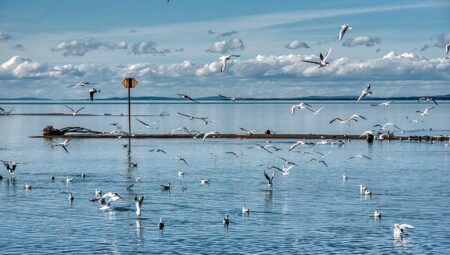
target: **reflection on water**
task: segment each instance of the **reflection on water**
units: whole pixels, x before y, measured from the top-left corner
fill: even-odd
[[[0,159],[22,162],[18,167],[14,178],[6,176],[0,182],[0,211],[2,215],[1,233],[8,233],[0,238],[1,253],[42,253],[111,254],[145,253],[229,254],[322,253],[363,253],[388,254],[400,252],[419,254],[446,254],[450,245],[450,234],[447,228],[450,224],[448,199],[450,195],[449,148],[443,143],[421,143],[404,141],[367,143],[363,141],[350,141],[341,146],[329,144],[298,149],[301,153],[287,151],[296,140],[273,140],[271,144],[281,149],[270,154],[262,150],[251,149],[265,140],[211,139],[203,142],[199,139],[132,139],[130,152],[125,139],[72,139],[69,146],[69,153],[51,148],[47,139],[32,139],[28,136],[39,134],[46,125],[63,126],[83,126],[96,130],[110,130],[112,121],[126,127],[126,117],[114,116],[41,117],[31,116],[8,116],[6,121],[0,117]],[[169,132],[174,128],[184,125],[203,131],[235,132],[238,128],[279,130],[283,132],[361,132],[372,127],[376,122],[398,120],[399,124],[408,125],[401,116],[415,114],[416,104],[392,105],[389,110],[364,105],[330,104],[316,117],[303,112],[293,115],[289,111],[289,104],[181,105],[151,105],[137,105],[134,109],[137,113],[150,114],[164,110],[172,114],[168,117],[141,117],[145,121],[159,121],[159,132]],[[449,129],[449,104],[440,104],[426,121],[410,125],[434,126],[438,129]],[[267,181],[262,173],[268,165],[282,167],[285,162],[276,156],[283,157],[298,164],[285,177],[277,170],[272,190],[267,190]],[[102,211],[99,203],[90,201],[96,188],[118,193],[124,198],[111,203],[111,209]],[[328,125],[330,117],[349,115],[355,111],[369,116],[368,121],[349,126]],[[406,239],[393,241],[392,226],[400,221],[417,227]],[[16,105],[16,112],[57,112],[61,105]],[[218,122],[206,125],[177,116],[177,110],[194,115],[206,115]],[[121,106],[95,104],[85,108],[94,113],[120,113]],[[136,217],[134,195],[146,196],[142,208],[142,218]],[[313,157],[320,158],[316,152],[322,153],[328,167],[309,161]],[[373,196],[360,195],[358,188],[363,183],[373,192]],[[368,155],[372,160],[347,160],[355,154]],[[229,228],[224,230],[222,219],[227,212],[231,220]],[[135,132],[157,132],[134,123]],[[161,232],[157,226],[160,217],[165,218],[166,230]],[[383,212],[382,220],[374,220],[373,213],[376,208]],[[160,185],[171,182],[170,192],[162,191]],[[176,156],[185,158],[189,165],[173,160]],[[242,214],[243,204],[251,210],[251,215]],[[69,191],[76,197],[71,206],[68,202]],[[167,154],[148,151],[157,148],[163,149]],[[201,185],[202,177],[211,180],[208,185]],[[34,187],[27,192],[24,186],[27,181]],[[73,176],[74,182],[67,185],[66,176]],[[342,173],[348,174],[348,179],[343,182]],[[227,154],[231,151],[238,153],[238,157]],[[186,173],[182,176],[178,175],[180,168]],[[81,172],[87,173],[85,178],[80,177]]]

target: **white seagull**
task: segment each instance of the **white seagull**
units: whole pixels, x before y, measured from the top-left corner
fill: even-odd
[[[339,41],[341,41],[344,35],[347,31],[347,30],[351,30],[352,28],[352,26],[348,24],[344,24],[340,26],[342,27],[341,28],[339,34]]]
[[[69,139],[65,139],[63,142],[57,143],[53,143],[52,146],[58,146],[62,147],[65,151],[67,153],[68,153],[67,146],[69,145],[69,141],[73,138],[67,138]]]
[[[264,175],[268,182],[268,184],[267,185],[269,189],[272,189],[273,184],[273,180],[275,176],[275,172],[272,173],[272,176],[269,176],[264,170]]]
[[[354,155],[348,158],[349,159],[360,158],[364,158],[370,160],[371,160],[371,158],[365,155],[357,154],[359,155]]]
[[[250,211],[248,207],[244,207],[246,206],[244,204],[242,208],[242,213],[245,214],[249,214]]]
[[[393,232],[394,238],[403,238],[404,230],[405,229],[414,229],[414,226],[407,224],[395,224],[393,225],[394,229]]]
[[[97,83],[91,82],[82,81],[77,83],[76,83],[69,86],[68,87],[80,86],[83,87],[86,85],[93,85]]]
[[[77,116],[75,115],[79,113],[77,112],[79,112],[85,108],[86,107],[82,107],[76,110],[75,110],[72,108],[66,105],[65,106],[65,107],[71,110],[73,115],[73,116]]]
[[[375,219],[380,219],[381,217],[381,212],[377,209],[375,210],[373,215]]]
[[[221,60],[221,72],[224,72],[226,67],[227,62],[232,58],[230,57],[240,57],[240,55],[225,55],[227,56],[223,56],[218,60]]]
[[[383,102],[378,104],[371,104],[371,106],[382,106],[386,107],[390,106],[393,102],[394,101],[385,101],[387,102]]]
[[[312,106],[306,103],[300,102],[302,103],[300,103],[296,105],[291,106],[291,114],[294,114],[295,112],[295,110],[300,109],[298,110],[307,109],[311,111],[313,112],[315,111],[308,107],[312,107]]]
[[[326,62],[327,57],[328,57],[331,50],[331,48],[329,48],[326,55],[324,57],[321,52],[320,55],[320,62],[318,61],[302,60],[304,62],[311,63],[319,65],[318,67],[321,68],[326,66],[330,63]]]
[[[9,174],[9,175],[13,175],[16,169],[18,163],[11,161],[1,160],[3,163],[5,167]]]
[[[212,136],[220,133],[216,131],[210,131],[212,132],[205,133],[202,139],[202,141],[206,141],[205,140],[208,136]]]
[[[434,109],[434,107],[428,107],[423,111],[417,110],[416,112],[420,114],[422,116],[428,116],[431,112],[432,109]]]
[[[171,131],[171,135],[173,135],[176,131],[180,131],[182,130],[189,134],[191,134],[191,133],[184,125],[183,127],[179,127],[174,129]]]
[[[437,101],[433,98],[429,97],[422,97],[418,99],[419,104],[421,102],[426,102],[430,103],[431,102],[435,104],[436,105],[438,105]]]
[[[396,128],[402,132],[402,133],[405,132],[404,130],[399,127],[395,124],[391,122],[388,122],[382,125],[378,124],[377,124],[372,127],[380,127],[382,131],[383,130],[386,130],[387,127],[392,126]]]
[[[354,114],[349,117],[344,119],[339,118],[335,118],[330,121],[329,123],[331,124],[337,120],[339,120],[341,124],[350,124],[350,121],[358,121],[358,119],[362,119],[367,120],[364,116],[358,114]]]
[[[371,88],[370,82],[362,91],[360,95],[357,100],[358,101],[359,101],[363,99],[367,96],[373,95],[372,94],[371,90],[370,92],[370,86]]]
[[[293,150],[295,148],[300,145],[309,145],[313,146],[315,144],[313,143],[307,142],[304,140],[300,140],[296,142],[290,146],[289,151]]]

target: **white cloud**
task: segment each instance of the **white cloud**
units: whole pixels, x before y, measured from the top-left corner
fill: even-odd
[[[357,36],[348,39],[342,44],[345,48],[346,47],[364,46],[371,47],[381,43],[381,39],[379,37],[375,36]]]
[[[296,40],[289,42],[286,46],[285,44],[285,48],[290,49],[306,48],[310,48],[309,45],[304,42],[297,40]]]
[[[144,42],[139,42],[133,45],[132,52],[135,55],[141,55],[148,54],[156,56],[157,55],[164,55],[171,52],[167,49],[160,49],[156,48],[156,43],[148,41],[142,41]]]
[[[123,42],[106,43],[97,41],[93,38],[89,37],[88,38],[78,39],[63,41],[52,47],[51,50],[55,52],[62,52],[62,56],[66,57],[71,56],[83,56],[88,52],[97,50],[103,48],[108,50],[112,50],[127,49],[127,43],[122,41]]]
[[[8,34],[0,32],[0,41],[5,41],[11,39],[11,36]]]
[[[245,46],[242,40],[240,39],[235,38],[227,41],[220,41],[216,42],[207,50],[205,51],[212,53],[222,53],[222,54],[231,52],[232,51],[241,50],[245,49]]]

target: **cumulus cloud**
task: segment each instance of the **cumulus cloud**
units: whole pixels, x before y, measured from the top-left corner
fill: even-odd
[[[342,45],[345,47],[349,47],[362,46],[371,47],[381,43],[381,39],[379,37],[375,36],[358,36],[347,39]]]
[[[8,34],[0,32],[0,41],[5,41],[11,39],[11,36]]]
[[[440,48],[445,48],[445,45],[449,43],[450,41],[450,33],[442,33],[437,36],[434,46]]]
[[[24,46],[21,44],[16,44],[12,46],[11,45],[11,49],[19,51],[24,51]]]
[[[304,42],[297,40],[296,40],[289,42],[286,46],[285,44],[285,48],[290,49],[306,48],[310,48],[309,45]]]
[[[169,49],[160,49],[156,48],[156,43],[149,41],[142,41],[144,42],[139,42],[134,44],[132,49],[132,53],[135,55],[142,55],[147,54],[155,56],[160,55],[164,55],[171,52]]]
[[[88,52],[97,50],[101,48],[108,50],[127,49],[127,42],[120,42],[108,43],[96,41],[94,38],[87,37],[89,38],[78,39],[63,41],[52,47],[51,50],[55,52],[62,52],[62,56],[66,57],[71,56],[83,56]]]
[[[222,53],[222,54],[231,52],[232,51],[241,50],[245,49],[245,46],[242,40],[240,39],[235,38],[227,41],[220,41],[216,42],[208,49],[205,51],[212,53]]]

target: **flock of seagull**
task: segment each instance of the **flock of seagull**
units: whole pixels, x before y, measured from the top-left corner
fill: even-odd
[[[294,152],[313,155],[307,162],[314,163],[329,167],[325,160],[326,154],[316,151],[308,151],[296,150],[301,147],[310,147],[328,144],[340,146],[344,145],[346,141],[331,139],[322,139],[316,143],[304,140],[297,141],[289,146],[287,153]],[[281,166],[271,165],[266,166],[267,170],[272,170],[272,173],[262,172],[267,183],[267,191],[271,192],[274,188],[275,170],[286,176],[294,169],[299,167],[298,163],[280,156],[275,156],[284,162]],[[112,203],[124,198],[117,193],[109,192],[103,194],[101,190],[95,189],[95,195],[91,200],[99,203],[99,210],[113,210]],[[393,122],[373,126],[379,130],[367,130],[360,136],[375,135],[381,140],[386,134],[390,134],[389,128],[393,127],[402,132],[405,132]],[[216,131],[202,132],[195,130],[190,130],[183,125],[170,131],[172,135],[176,132],[184,132],[188,134],[192,134],[194,138],[199,138],[203,141],[220,133]],[[322,106],[316,109],[308,103],[302,102],[290,107],[291,114],[304,110],[317,115],[326,107]],[[357,113],[347,117],[337,117],[330,120],[329,124],[337,123],[347,124],[368,119]],[[257,149],[271,155],[284,149],[269,143],[263,145],[258,143],[248,149]],[[415,111],[422,117],[430,116],[431,112],[438,104],[433,98],[420,98],[418,102],[432,103],[436,105]],[[331,47],[324,56],[321,52],[318,61],[312,60],[301,60],[305,62],[318,65],[318,68],[323,68],[330,64],[327,60],[331,51]],[[14,178],[17,167],[20,163],[9,160],[1,160],[10,178]],[[394,224],[393,229],[394,238],[404,238],[404,229],[413,229],[414,227],[408,224]],[[204,116],[195,116],[177,111],[177,114],[190,120],[200,120],[206,125],[216,122]],[[144,197],[135,195],[134,200],[137,217],[141,217]],[[220,58],[221,67],[220,71],[225,72],[228,63],[234,58],[240,57],[240,55],[227,55]],[[356,101],[361,101],[372,95],[371,84],[366,84]],[[54,142],[49,145],[53,147],[60,147],[68,154],[68,148],[71,137],[61,142]],[[348,24],[343,24],[339,32],[340,41],[352,26]],[[82,87],[95,85],[95,82],[81,81],[67,87]],[[361,183],[359,192],[365,196],[372,196],[373,192]],[[201,103],[189,95],[178,93],[179,98],[196,103]],[[370,156],[362,155],[351,155],[348,160],[356,159],[371,160]],[[87,91],[92,102],[94,99],[94,95],[102,91],[92,88]],[[149,123],[136,118],[136,120],[147,128],[157,125],[158,122]],[[375,107],[380,106],[388,107],[394,102],[389,101],[371,105]],[[189,166],[187,160],[181,157],[174,157],[173,160],[181,162],[187,167]],[[76,109],[66,106],[75,117],[84,107]],[[219,95],[222,98],[234,102],[242,98]],[[227,227],[231,222],[227,213],[223,219],[223,225]],[[168,154],[165,150],[157,148],[148,151],[154,153]],[[372,215],[376,219],[381,219],[381,211],[377,208]],[[240,130],[250,135],[258,131],[240,127]],[[170,183],[160,185],[162,190],[170,191],[172,187]],[[243,215],[250,215],[250,209],[243,204],[242,211]],[[0,108],[0,115],[9,115],[13,111]],[[157,225],[160,230],[164,229],[165,224],[162,217]],[[239,158],[242,153],[229,151],[225,153]],[[209,184],[209,179],[203,178],[199,181],[203,185]],[[68,200],[71,204],[76,198],[69,192]],[[26,182],[24,187],[27,191],[32,189],[31,183]],[[66,177],[66,184],[73,183],[73,177]],[[182,179],[185,174],[184,170],[179,170],[178,175]],[[344,172],[341,179],[345,182],[349,178]],[[450,42],[446,46],[446,52],[449,53]],[[120,126],[116,124],[116,131],[120,132]],[[131,163],[133,167],[137,167],[137,163]],[[56,178],[52,175],[51,182]],[[132,189],[134,184],[127,188]],[[83,172],[82,178],[86,177]],[[0,179],[4,178],[0,174]]]

